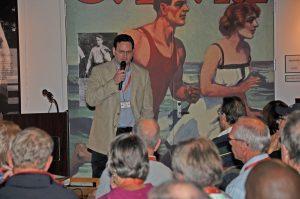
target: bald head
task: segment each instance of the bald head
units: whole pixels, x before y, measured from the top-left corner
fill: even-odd
[[[153,119],[140,119],[134,128],[134,132],[146,143],[147,147],[154,148],[156,146],[160,139],[159,132],[159,126],[157,122]]]
[[[246,199],[253,199],[257,198],[262,199],[266,199],[270,198],[275,199],[295,199],[299,198],[300,192],[300,175],[294,169],[278,160],[267,160],[269,161],[264,161],[259,164],[253,168],[249,175],[247,179],[246,186]]]
[[[159,186],[152,189],[148,196],[149,199],[180,199],[184,198],[185,199],[209,199],[209,198],[206,193],[205,193],[199,189],[192,183],[188,182],[171,181],[169,182],[163,183],[163,184]]]

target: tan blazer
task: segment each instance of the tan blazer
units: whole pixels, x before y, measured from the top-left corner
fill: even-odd
[[[120,95],[118,89],[118,85],[114,83],[113,77],[116,72],[115,60],[96,66],[93,69],[87,85],[86,100],[87,104],[91,106],[95,106],[94,118],[90,132],[88,144],[87,147],[99,153],[107,154],[111,141],[114,139],[118,125],[120,112]],[[151,85],[149,75],[147,70],[131,62],[130,67],[132,68],[131,75],[131,106],[135,120],[136,121],[142,118],[153,118],[153,101]]]

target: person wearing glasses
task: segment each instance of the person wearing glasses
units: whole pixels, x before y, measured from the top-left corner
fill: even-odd
[[[239,175],[233,180],[230,183],[226,188],[226,193],[230,195],[234,199],[245,199],[245,183],[248,175],[252,168],[260,162],[269,159],[267,152],[270,145],[270,134],[268,126],[261,120],[257,118],[251,117],[240,117],[236,123],[233,126],[231,131],[228,135],[229,141],[232,147],[232,151],[236,159],[241,160],[244,164],[241,170]]]
[[[87,146],[92,154],[91,158],[93,177],[99,178],[105,168],[107,160],[107,154],[109,147],[109,145],[116,135],[123,133],[128,133],[132,131],[132,128],[140,118],[153,119],[153,102],[152,93],[149,75],[147,70],[132,62],[134,51],[134,41],[129,35],[121,34],[115,37],[113,47],[113,52],[114,58],[109,62],[94,67],[90,77],[88,80],[86,96],[86,101],[89,106],[95,107],[94,117]],[[120,69],[121,62],[126,63],[125,71]]]
[[[217,146],[220,153],[221,159],[222,157],[223,166],[226,168],[234,167],[235,168],[241,168],[242,163],[234,158],[229,142],[228,135],[232,129],[232,125],[236,123],[239,118],[243,116],[246,116],[246,110],[245,106],[243,102],[240,98],[236,96],[231,96],[233,97],[225,97],[223,98],[223,102],[221,106],[218,110],[219,120],[219,124],[222,131],[217,137],[212,140],[216,146]],[[229,183],[230,182],[225,182],[224,186]],[[230,181],[231,179],[232,178],[227,179]]]

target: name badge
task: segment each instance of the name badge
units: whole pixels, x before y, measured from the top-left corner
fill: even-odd
[[[123,109],[132,107],[131,106],[130,101],[125,101],[127,102],[121,102],[121,108]]]

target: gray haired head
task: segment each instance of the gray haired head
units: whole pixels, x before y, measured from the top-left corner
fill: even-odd
[[[110,175],[116,175],[122,178],[136,178],[140,179],[145,180],[148,174],[149,169],[149,165],[148,154],[144,143],[137,135],[131,134],[122,134],[116,137],[111,144],[109,153],[108,158],[108,168]]]
[[[287,117],[287,121],[281,135],[281,143],[285,146],[288,151],[289,155],[289,158],[293,160],[297,163],[300,164],[300,111],[296,111],[292,113]]]
[[[12,152],[12,156],[14,167],[21,168],[35,167],[38,169],[44,169],[45,165],[53,150],[54,144],[52,138],[44,131],[38,128],[31,127],[25,129],[17,134],[12,144],[11,150]]]

